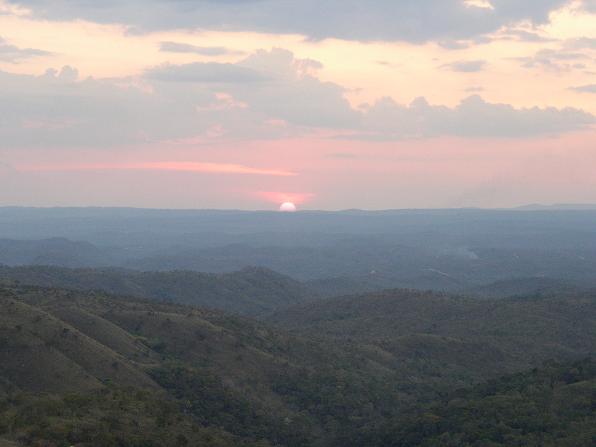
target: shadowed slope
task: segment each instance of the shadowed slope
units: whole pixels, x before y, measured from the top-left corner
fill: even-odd
[[[297,281],[267,269],[252,267],[237,272],[218,274],[184,271],[162,272],[142,272],[118,269],[74,269],[40,266],[13,267],[0,267],[0,280],[38,286],[66,288],[76,290],[99,290],[114,294],[156,299],[162,301],[179,303],[224,310],[233,313],[254,316],[266,314],[279,309],[306,302],[314,298],[313,294]]]

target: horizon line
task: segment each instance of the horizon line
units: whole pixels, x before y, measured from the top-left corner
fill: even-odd
[[[377,213],[403,211],[455,211],[459,210],[496,211],[596,211],[596,203],[564,203],[544,204],[532,203],[508,207],[486,207],[472,206],[450,207],[430,207],[378,208],[374,209],[358,208],[326,209],[318,209],[314,208],[300,209],[293,213],[283,213],[276,209],[263,209],[217,208],[171,208],[155,207],[82,205],[0,205],[0,210],[5,209],[58,210],[112,210],[165,211],[228,212],[252,213],[298,214],[303,213],[333,213],[364,212]]]

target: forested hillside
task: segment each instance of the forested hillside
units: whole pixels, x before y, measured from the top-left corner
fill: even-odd
[[[445,375],[455,377],[480,373],[483,368],[501,373],[535,365],[552,358],[571,358],[596,353],[596,295],[587,293],[510,298],[498,300],[481,300],[413,290],[388,290],[379,293],[342,297],[314,302],[282,311],[268,318],[269,322],[292,330],[297,334],[334,340],[380,352],[385,356],[393,358],[398,368],[403,366],[402,359],[433,369],[440,375],[452,366],[459,373]]]
[[[77,290],[95,290],[115,294],[155,299],[161,301],[188,304],[227,311],[232,313],[253,316],[264,315],[280,309],[303,303],[315,298],[316,294],[297,281],[267,269],[252,267],[225,274],[215,274],[184,271],[162,272],[142,272],[120,269],[74,269],[46,266],[0,267],[0,282],[72,289]]]
[[[305,446],[331,443],[340,428],[351,420],[370,421],[399,411],[399,392],[390,379],[390,371],[363,358],[357,358],[336,346],[289,335],[255,322],[201,309],[111,296],[100,293],[24,287],[2,289],[0,295],[0,351],[1,403],[0,436],[30,445],[40,441],[99,446],[122,445],[180,445],[175,439],[185,437],[190,445],[237,445],[254,442],[263,445]]]
[[[596,444],[596,363],[593,358],[568,364],[548,364],[530,371],[513,375],[490,381],[466,390],[461,390],[416,411],[385,424],[380,429],[358,434],[351,433],[344,441],[344,446],[393,447],[432,447],[436,446],[455,447],[491,446],[558,447],[588,447]]]
[[[548,358],[567,362],[596,352],[594,300],[591,296],[550,299],[505,300],[488,302],[410,291],[338,299],[293,308],[272,316],[268,324],[211,310],[95,292],[13,285],[0,288],[0,439],[27,445],[134,446],[177,446],[181,445],[230,446],[344,447],[352,440],[367,440],[363,445],[409,445],[393,435],[398,420],[436,406],[457,389],[467,388],[508,373],[536,367]],[[589,429],[579,423],[577,432],[588,437]],[[554,438],[558,436],[557,427],[546,427]],[[416,419],[406,426],[417,432]]]

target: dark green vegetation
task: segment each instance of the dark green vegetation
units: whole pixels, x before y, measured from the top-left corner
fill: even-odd
[[[569,363],[596,352],[596,297],[578,294],[558,298],[542,296],[491,301],[480,301],[412,291],[391,291],[367,296],[339,298],[294,307],[273,314],[266,323],[197,308],[92,292],[14,285],[0,289],[0,438],[23,445],[142,446],[294,446],[533,445],[541,431],[546,445],[590,446],[595,406],[587,403],[594,386],[593,363],[539,366],[550,359]],[[504,375],[538,367],[537,371],[498,379]]]
[[[346,344],[363,345],[379,350],[386,356],[396,356],[396,363],[400,363],[404,355],[411,361],[437,366],[436,361],[443,358],[443,371],[450,363],[455,367],[463,366],[460,362],[469,362],[464,369],[471,373],[481,366],[495,371],[506,372],[511,368],[530,367],[551,358],[572,358],[577,355],[590,354],[596,352],[596,295],[581,293],[559,296],[543,295],[495,300],[480,300],[427,292],[400,290],[389,290],[369,295],[344,297],[320,301],[288,309],[270,317],[269,321],[283,326],[300,335],[334,339]]]
[[[0,436],[7,436],[6,440],[0,439],[0,446],[8,445],[63,446],[77,445],[146,447],[153,446],[229,446],[233,445],[256,446],[261,444],[244,442],[220,429],[203,427],[180,411],[180,405],[163,395],[154,395],[152,391],[135,388],[124,388],[108,385],[101,389],[82,392],[70,392],[62,394],[47,394],[14,392],[0,400]]]
[[[246,443],[297,446],[329,444],[347,420],[369,420],[395,410],[398,394],[391,384],[388,371],[365,359],[358,359],[338,348],[292,336],[252,321],[188,307],[112,297],[99,293],[25,287],[3,288],[0,294],[0,386],[2,415],[0,435],[27,445],[44,439],[63,446],[76,442],[85,445],[179,445],[172,441],[183,435],[194,446],[208,435],[220,440],[209,445],[239,445]],[[148,392],[139,394],[130,388]]]
[[[214,274],[185,271],[165,272],[142,272],[119,269],[73,269],[46,266],[0,267],[0,281],[47,287],[63,288],[75,290],[96,290],[114,294],[155,299],[161,301],[195,305],[250,316],[259,316],[287,307],[308,301],[316,295],[299,282],[278,273],[262,268],[245,268],[241,271],[225,274]]]
[[[409,414],[385,423],[377,430],[354,434],[345,442],[345,446],[398,447],[435,446],[456,447],[479,446],[570,447],[596,445],[596,361],[589,359],[569,364],[548,364],[542,368],[493,380],[466,390],[461,390]]]

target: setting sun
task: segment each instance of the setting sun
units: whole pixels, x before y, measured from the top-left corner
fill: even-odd
[[[297,210],[296,206],[294,203],[290,202],[285,202],[281,204],[279,210],[282,212],[296,212]]]
[[[43,445],[366,447],[457,445],[595,447],[596,408],[588,396],[596,381],[596,0],[106,0],[0,0],[0,446]]]

